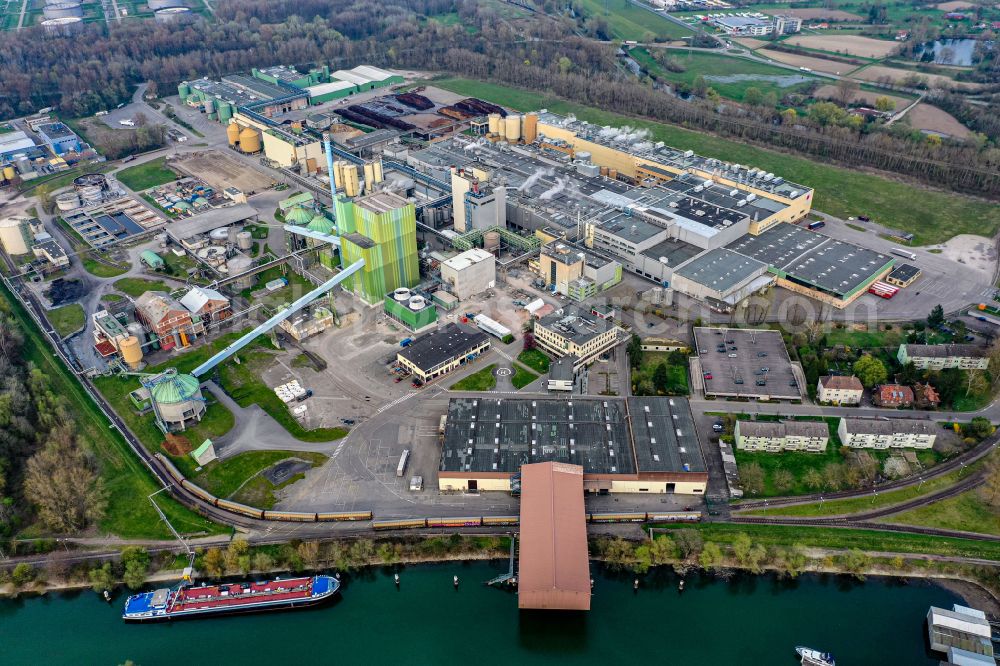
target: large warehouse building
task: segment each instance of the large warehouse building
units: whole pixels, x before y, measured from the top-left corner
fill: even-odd
[[[454,398],[449,403],[439,474],[440,490],[510,491],[511,478],[527,464],[549,461],[583,466],[584,487],[587,492],[704,494],[708,477],[687,399],[646,397],[593,399],[575,397],[571,399],[530,399]]]

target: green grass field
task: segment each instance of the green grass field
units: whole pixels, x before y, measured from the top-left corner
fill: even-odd
[[[123,169],[116,174],[119,181],[131,190],[138,192],[173,181],[177,178],[177,174],[165,166],[166,160],[164,156],[145,163]]]
[[[158,281],[148,280],[140,278],[123,278],[114,282],[114,288],[134,298],[136,298],[148,291],[164,291],[169,292],[173,289],[164,282]]]
[[[945,192],[934,191],[857,170],[837,167],[803,157],[797,157],[670,125],[603,111],[526,90],[466,79],[451,78],[435,81],[433,85],[461,94],[478,97],[521,111],[544,109],[558,113],[573,113],[580,119],[603,125],[628,125],[651,130],[654,140],[661,140],[674,147],[693,150],[702,155],[755,166],[815,188],[814,208],[844,218],[862,213],[889,227],[910,231],[916,235],[915,245],[939,243],[958,234],[975,234],[992,237],[1000,228],[1000,205]]]
[[[723,97],[739,101],[743,100],[748,88],[755,87],[765,94],[772,91],[780,100],[783,95],[808,87],[809,83],[805,82],[783,87],[776,81],[764,77],[804,77],[814,80],[811,76],[805,75],[772,65],[724,55],[691,51],[670,51],[675,59],[687,69],[683,72],[670,72],[662,66],[643,48],[633,48],[631,52],[632,57],[650,72],[662,79],[676,83],[692,84],[698,75],[705,77],[707,84]],[[727,82],[713,80],[712,77],[722,77],[740,75],[751,77],[761,77],[754,80],[746,80]]]
[[[990,534],[1000,535],[1000,513],[988,506],[981,498],[978,489],[965,492],[958,496],[940,501],[899,514],[887,517],[880,522],[886,522]]]
[[[493,389],[496,385],[496,378],[493,373],[497,369],[497,364],[491,364],[464,378],[452,384],[449,388],[454,391],[488,391]]]
[[[82,328],[85,322],[85,313],[82,306],[76,303],[72,303],[64,306],[47,311],[46,314],[53,327],[62,338]]]
[[[1000,561],[1000,542],[983,542],[967,539],[856,529],[800,526],[703,523],[690,526],[671,524],[659,526],[670,529],[693,528],[701,532],[705,540],[730,545],[739,533],[747,534],[755,542],[768,547],[787,547],[797,544],[804,546],[834,549],[853,549],[910,554],[922,554],[973,557]]]
[[[127,267],[122,267],[112,266],[89,257],[83,259],[82,263],[87,272],[97,277],[106,278],[116,277],[129,271]]]
[[[628,0],[579,0],[577,4],[587,17],[606,18],[614,39],[637,41],[656,40],[678,40],[692,36],[692,30],[679,25],[662,16],[634,5]],[[605,6],[609,11],[605,15]]]
[[[124,538],[170,539],[171,535],[147,497],[161,488],[153,476],[132,452],[123,438],[109,426],[107,420],[68,370],[49,349],[41,333],[4,287],[0,287],[0,308],[11,311],[21,323],[25,338],[25,356],[48,378],[53,392],[69,401],[71,410],[75,417],[75,432],[99,462],[109,497],[108,508],[99,528],[102,533],[115,534]],[[165,494],[159,494],[155,501],[180,533],[222,533],[228,530],[185,508]]]
[[[511,379],[513,386],[518,390],[528,385],[538,378],[538,375],[518,363],[514,364],[514,374]]]
[[[670,363],[671,352],[650,352],[643,352],[640,369],[632,371],[631,381],[637,390],[648,383],[652,387],[654,373],[658,365],[667,364],[667,389],[666,394],[673,395],[685,395],[689,394],[687,357],[684,355],[683,363],[675,364]],[[654,392],[649,392],[648,395],[654,395]]]
[[[899,345],[905,338],[902,328],[894,326],[890,331],[863,331],[846,328],[840,329],[835,328],[826,333],[826,345],[830,347],[842,345],[854,348],[868,348],[885,347],[897,349]]]
[[[544,374],[549,371],[550,363],[549,357],[541,351],[537,349],[523,350],[518,356],[517,360],[530,368],[540,374]]]
[[[237,455],[224,461],[214,461],[193,479],[196,484],[219,497],[228,498],[238,491],[250,480],[277,462],[291,458],[297,458],[307,461],[314,466],[322,464],[327,458],[324,454],[309,452],[279,451],[251,451]]]

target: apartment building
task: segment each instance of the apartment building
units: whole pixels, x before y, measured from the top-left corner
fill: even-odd
[[[932,345],[910,344],[905,343],[900,345],[897,355],[898,361],[904,365],[909,362],[913,363],[916,368],[936,370],[950,368],[986,370],[989,365],[989,359],[986,348],[968,344],[950,344]]]
[[[855,405],[860,404],[863,393],[863,385],[857,377],[851,376],[821,376],[818,382],[817,391],[817,402],[844,405]]]
[[[936,436],[934,424],[930,421],[910,419],[866,419],[841,417],[838,429],[838,434],[843,445],[852,448],[870,448],[875,449],[906,448],[927,449],[933,446]]]
[[[761,451],[778,453],[784,451],[803,451],[820,453],[826,450],[829,439],[829,428],[825,421],[788,421],[778,422],[756,421],[741,421],[736,422],[734,436],[737,449],[749,451]]]

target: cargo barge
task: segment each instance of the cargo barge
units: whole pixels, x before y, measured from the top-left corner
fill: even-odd
[[[240,613],[246,613],[314,606],[335,597],[340,588],[340,582],[332,576],[319,576],[279,579],[267,582],[233,583],[194,586],[184,585],[174,588],[166,588],[130,596],[127,600],[121,617],[127,622],[149,622]]]

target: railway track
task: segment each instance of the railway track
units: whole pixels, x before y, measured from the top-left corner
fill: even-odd
[[[730,511],[739,511],[802,504],[807,504],[823,501],[857,498],[869,496],[874,492],[885,492],[907,488],[928,480],[939,477],[975,462],[989,454],[1000,442],[1000,430],[970,450],[954,458],[933,467],[927,473],[878,485],[864,489],[812,494],[735,503],[730,505]]]

